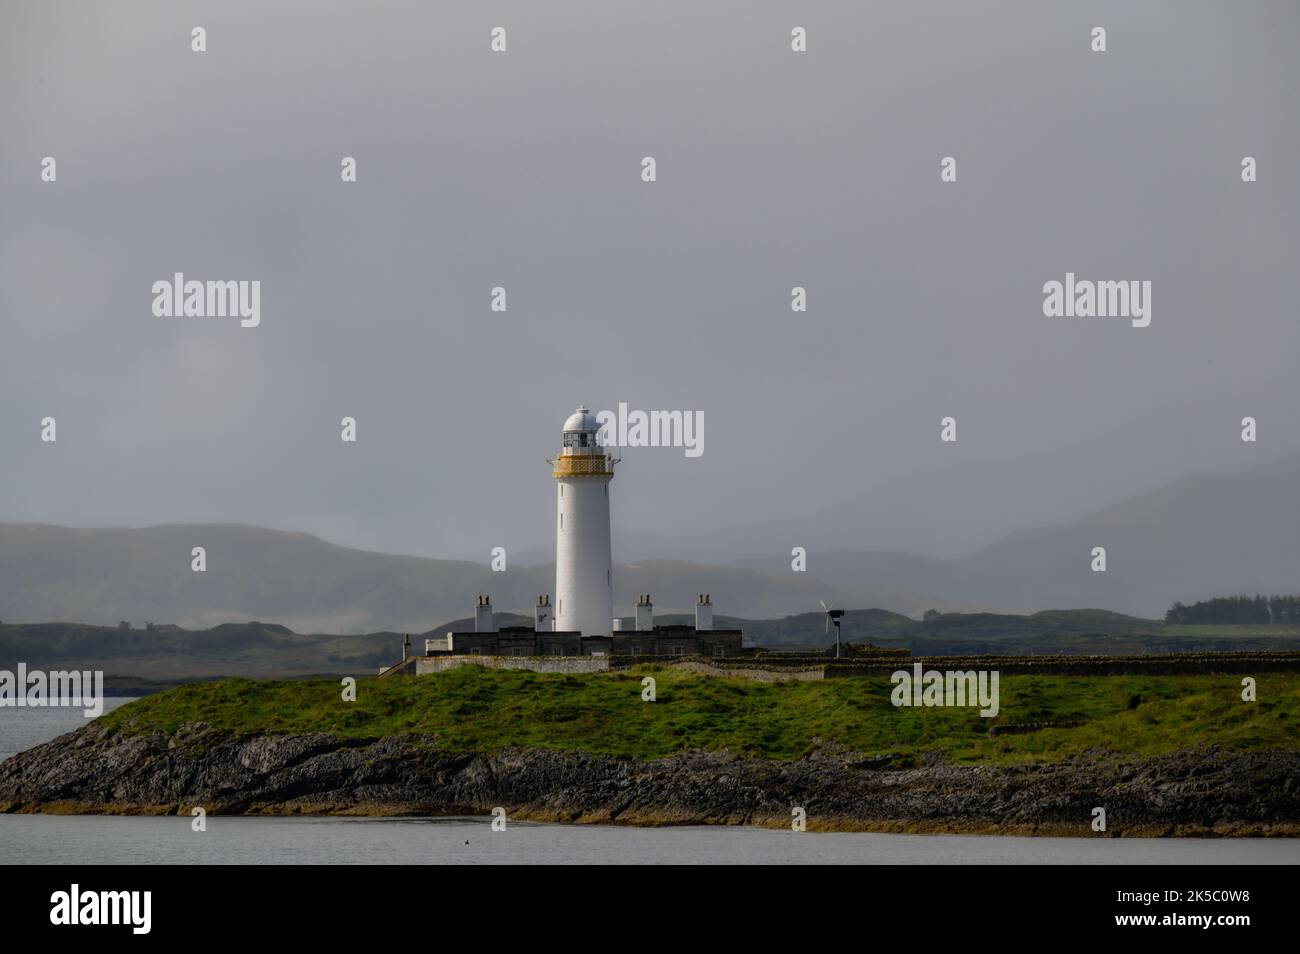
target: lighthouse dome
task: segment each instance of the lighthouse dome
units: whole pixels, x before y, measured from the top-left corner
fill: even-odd
[[[597,422],[596,417],[584,406],[580,406],[565,420],[563,432],[579,432],[594,433],[598,431],[601,425]]]

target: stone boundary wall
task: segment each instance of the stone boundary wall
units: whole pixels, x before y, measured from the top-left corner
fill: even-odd
[[[509,656],[469,655],[414,657],[391,668],[385,675],[419,675],[442,672],[464,665],[478,665],[486,668],[530,670],[534,672],[576,674],[615,671],[646,664],[662,665],[711,676],[741,678],[767,682],[786,681],[814,681],[829,678],[866,677],[888,677],[900,669],[910,672],[918,661],[925,670],[953,671],[996,670],[1005,675],[1178,675],[1255,674],[1269,672],[1300,672],[1300,651],[1191,653],[1136,656],[933,656],[867,660],[861,659],[828,660],[816,657],[796,657],[777,660],[771,657],[710,658],[696,655],[679,657],[647,656]]]
[[[713,660],[695,656],[672,660],[656,659],[636,660],[640,662],[655,662],[705,674],[770,681],[857,677],[888,677],[898,670],[910,671],[919,661],[925,670],[955,671],[996,670],[1005,675],[1205,675],[1300,671],[1300,651],[1251,651],[1144,655],[1082,656],[922,656],[887,659],[819,659],[815,657],[789,657],[779,660],[770,656]]]
[[[541,673],[579,674],[605,672],[610,669],[608,657],[578,656],[567,657],[466,655],[415,658],[414,675],[421,675],[443,672],[466,665],[476,665],[484,668],[526,670]]]
[[[812,681],[825,679],[825,666],[810,668],[757,668],[750,666],[721,666],[695,660],[686,660],[670,664],[675,668],[713,676],[747,679],[764,682],[793,681]]]
[[[1046,729],[1061,728],[1075,728],[1085,724],[1079,721],[1047,721],[1043,722],[1012,724],[997,724],[990,726],[988,734],[990,738],[1002,735],[1018,735],[1035,733]]]
[[[900,669],[910,670],[919,661],[925,670],[997,670],[1004,675],[1179,675],[1254,674],[1262,672],[1300,671],[1300,651],[1271,652],[1261,651],[1146,655],[1142,656],[995,656],[918,656],[886,663],[864,662],[849,660],[830,663],[827,668],[827,677],[888,676]]]

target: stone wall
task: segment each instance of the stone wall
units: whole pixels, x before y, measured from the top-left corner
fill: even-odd
[[[1300,669],[1300,651],[1252,651],[1245,652],[1172,653],[1136,656],[1114,655],[999,656],[995,655],[954,656],[919,656],[891,661],[867,662],[849,659],[834,661],[827,667],[826,677],[887,676],[900,669],[910,671],[915,663],[922,662],[924,670],[998,670],[1003,675],[1209,675],[1296,671]]]
[[[925,670],[953,671],[998,670],[1003,675],[1173,675],[1248,674],[1300,670],[1300,652],[1273,652],[1207,653],[1135,656],[937,656],[872,660],[813,657],[733,657],[720,659],[703,656],[669,657],[649,655],[577,656],[521,656],[469,655],[413,657],[387,671],[383,675],[408,675],[441,672],[466,664],[492,668],[525,669],[537,672],[592,673],[646,664],[668,665],[707,675],[753,679],[760,681],[810,681],[828,678],[861,677],[888,677],[900,669],[911,672],[914,663],[921,662]]]
[[[654,657],[659,661],[686,656],[701,656],[713,658],[738,656],[742,652],[743,634],[738,630],[710,630],[698,631],[689,626],[660,626],[651,631],[618,632],[613,634],[611,650],[616,657]]]
[[[720,666],[697,660],[666,662],[674,668],[715,676],[734,678],[741,678],[765,682],[790,681],[812,681],[824,679],[826,674],[825,666],[801,668],[762,668],[739,666]],[[665,662],[660,659],[655,662]]]
[[[466,664],[498,669],[519,669],[542,673],[557,673],[574,674],[604,672],[609,670],[609,659],[605,657],[581,656],[504,656],[482,655],[458,655],[452,656],[418,657],[414,659],[414,675],[422,675],[443,672]]]

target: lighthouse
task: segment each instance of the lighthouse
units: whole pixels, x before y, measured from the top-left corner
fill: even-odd
[[[554,631],[576,631],[587,636],[608,634],[611,630],[613,605],[609,489],[616,461],[597,441],[598,424],[595,416],[585,407],[581,406],[564,422],[561,452],[550,462],[557,488],[556,601],[554,612]]]

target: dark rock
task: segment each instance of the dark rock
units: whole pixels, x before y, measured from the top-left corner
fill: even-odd
[[[512,817],[642,824],[789,824],[792,806],[806,808],[809,828],[1088,833],[1094,806],[1106,807],[1109,833],[1293,834],[1300,830],[1300,753],[1189,750],[1147,759],[1118,761],[1104,755],[1058,764],[971,766],[946,764],[931,754],[916,768],[889,768],[889,759],[827,748],[807,757],[787,762],[741,757],[729,752],[689,752],[651,762],[536,749],[481,753],[447,752],[425,735],[345,740],[322,734],[238,737],[193,724],[170,734],[125,734],[92,724],[0,763],[0,811],[183,812],[200,805],[213,814],[270,813],[399,814],[485,814],[502,805]]]

